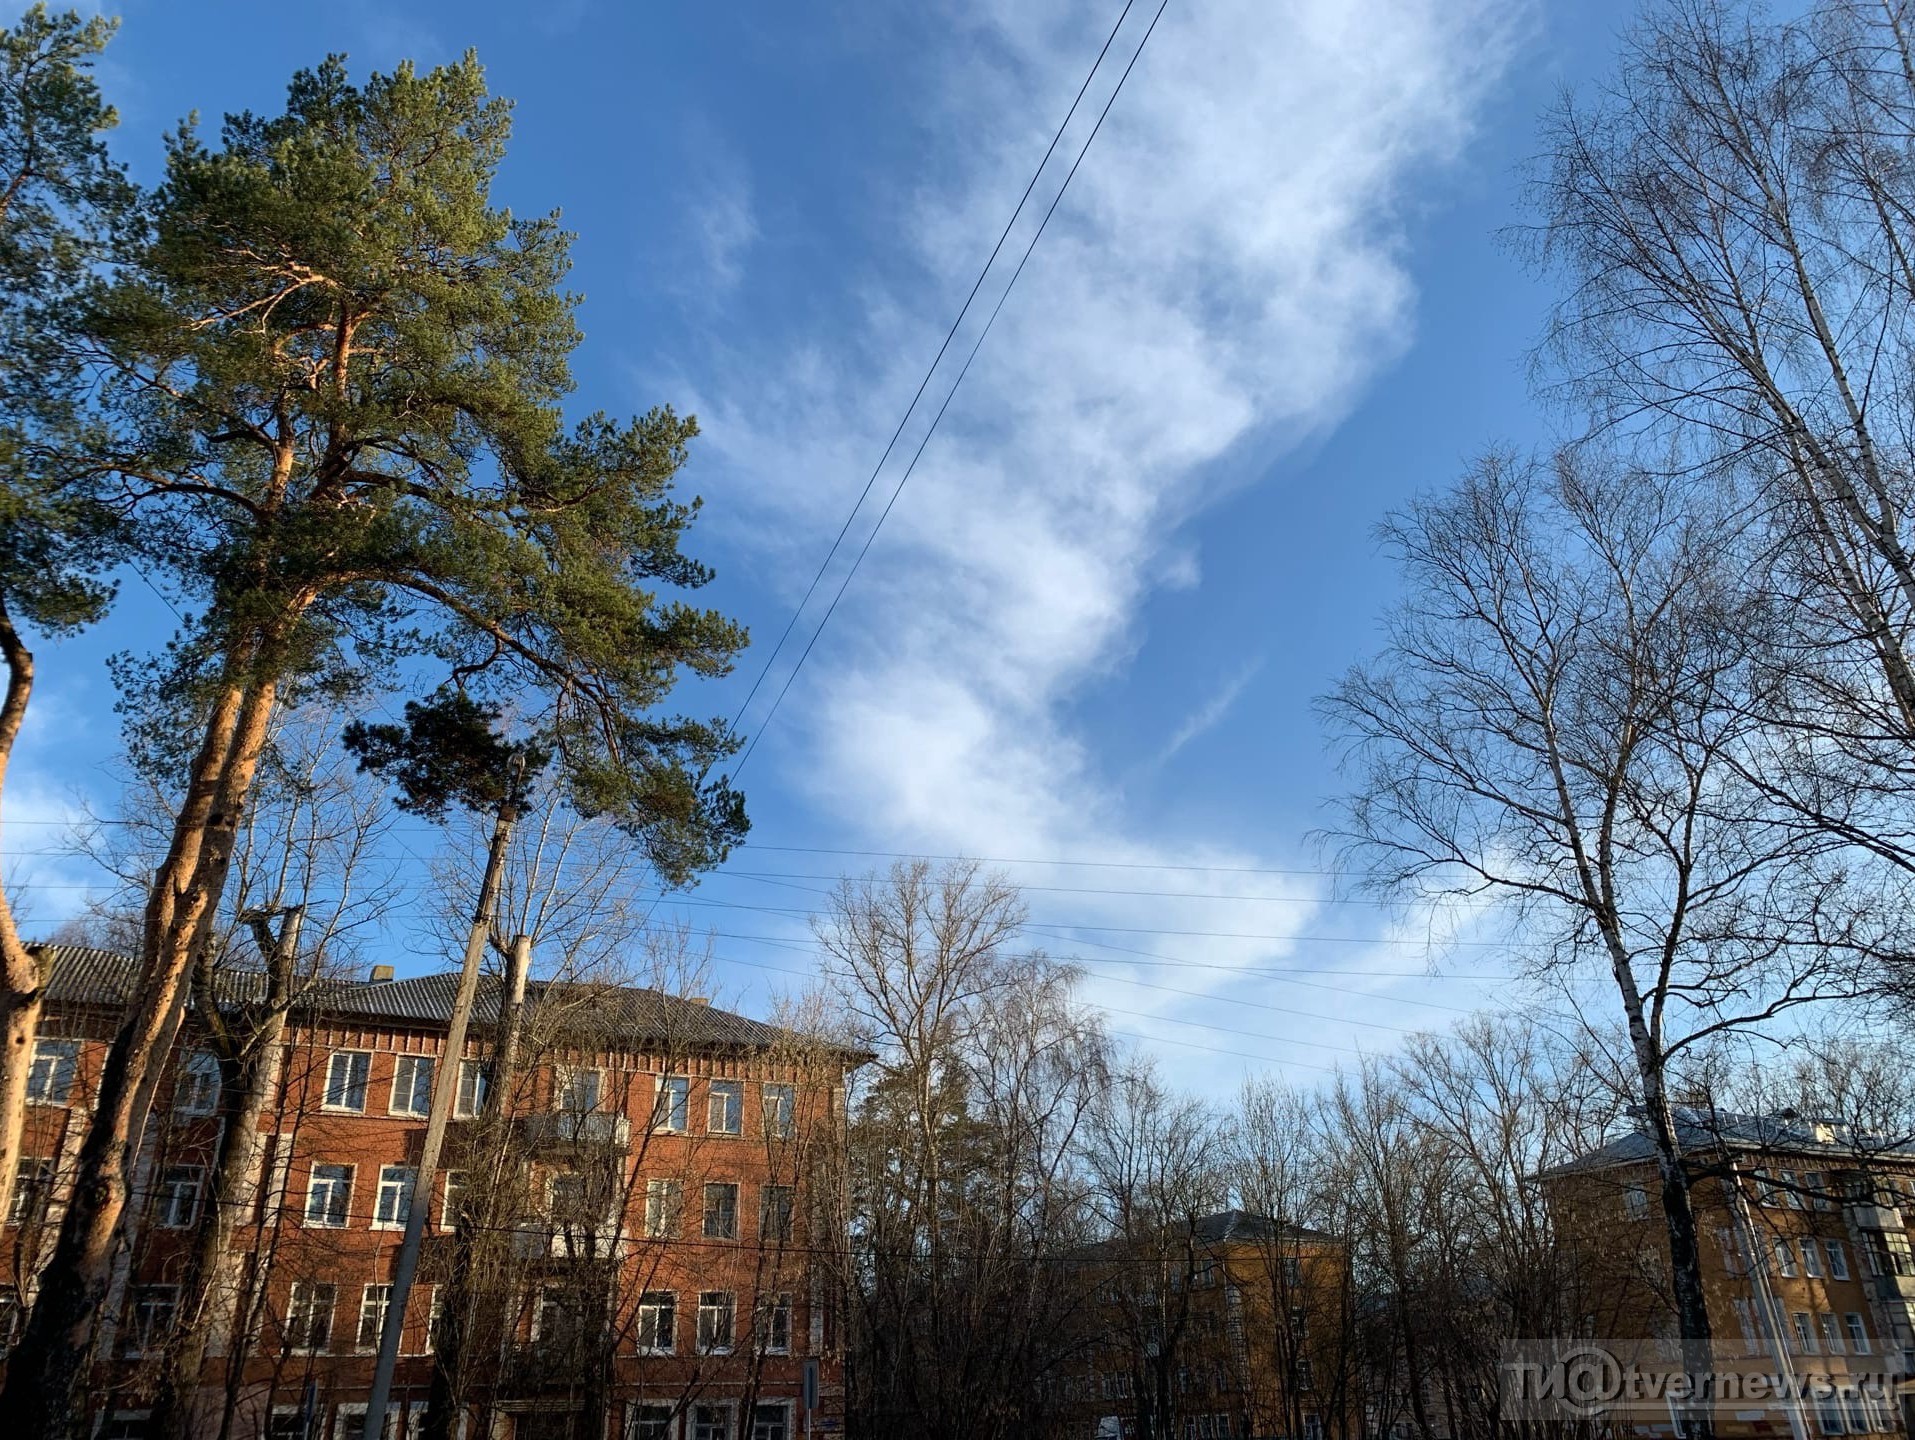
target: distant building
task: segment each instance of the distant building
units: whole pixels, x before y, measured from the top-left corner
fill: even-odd
[[[1710,1328],[1724,1369],[1828,1380],[1799,1405],[1740,1398],[1716,1406],[1717,1435],[1727,1437],[1868,1436],[1907,1433],[1910,1411],[1906,1380],[1873,1386],[1870,1376],[1907,1377],[1915,1367],[1915,1255],[1908,1226],[1915,1213],[1915,1147],[1790,1114],[1756,1116],[1683,1109],[1678,1115],[1678,1137],[1691,1172]],[[1591,1273],[1607,1277],[1608,1310],[1585,1320],[1587,1338],[1656,1341],[1671,1355],[1675,1336],[1658,1174],[1649,1137],[1638,1130],[1541,1175],[1559,1233]],[[1635,1414],[1623,1429],[1650,1435],[1675,1435],[1677,1419],[1666,1407],[1662,1415]]]
[[[648,989],[531,984],[527,1012],[549,1018],[509,1106],[494,1091],[489,1065],[499,1030],[499,987],[486,981],[464,1055],[443,1054],[455,974],[394,979],[383,969],[371,979],[318,981],[298,1003],[284,1036],[275,1093],[251,1169],[254,1193],[235,1229],[237,1309],[216,1328],[198,1402],[208,1417],[230,1409],[233,1440],[358,1440],[407,1206],[428,1204],[428,1240],[408,1316],[386,1436],[416,1436],[424,1414],[449,1266],[471,1262],[451,1231],[464,1187],[510,1188],[516,1204],[492,1275],[463,1277],[491,1308],[499,1342],[469,1364],[463,1434],[493,1440],[797,1440],[812,1390],[814,1435],[842,1430],[843,1364],[824,1260],[835,1251],[836,1204],[817,1189],[842,1173],[844,1075],[860,1057],[694,1000]],[[154,1375],[180,1324],[178,1275],[206,1220],[204,1201],[220,1123],[220,1070],[202,1048],[205,1016],[190,1011],[139,1154],[125,1247],[95,1344],[96,1433],[103,1440],[137,1440],[145,1434]],[[57,946],[49,1001],[34,1055],[20,1182],[0,1242],[0,1339],[12,1335],[61,1213],[89,1102],[136,969],[123,956]],[[459,1064],[456,1117],[440,1172],[416,1189],[413,1179],[437,1066]],[[258,990],[258,976],[235,969],[219,978],[236,1007]]]
[[[1234,1209],[1102,1243],[1074,1258],[1095,1276],[1095,1301],[1087,1308],[1083,1366],[1062,1381],[1062,1407],[1084,1440],[1259,1440],[1269,1437],[1311,1440],[1352,1433],[1344,1421],[1352,1405],[1340,1378],[1347,1370],[1339,1350],[1347,1328],[1347,1257],[1340,1237]]]

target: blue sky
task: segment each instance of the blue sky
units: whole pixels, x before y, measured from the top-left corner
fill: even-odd
[[[1086,960],[1092,997],[1183,1080],[1213,1084],[1276,1065],[1297,1077],[1508,994],[1493,949],[1426,944],[1434,920],[1346,902],[1307,839],[1337,783],[1310,701],[1374,642],[1395,582],[1371,529],[1392,503],[1447,480],[1476,449],[1544,438],[1524,370],[1548,297],[1495,238],[1521,215],[1521,171],[1541,109],[1609,64],[1622,6],[1456,0],[1173,0],[905,493],[744,774],[755,841],[676,913],[721,930],[721,997],[750,1010],[801,982],[806,892],[881,861],[838,852],[920,852],[1121,865],[1014,864],[1045,948]],[[292,70],[345,50],[355,72],[478,50],[495,91],[517,100],[516,133],[498,197],[523,214],[560,207],[578,238],[574,284],[585,296],[578,405],[627,413],[664,401],[698,414],[706,432],[685,479],[708,503],[695,549],[719,568],[713,601],[746,619],[761,644],[741,670],[748,683],[832,539],[1120,7],[1033,0],[911,5],[342,4],[292,7],[129,0],[104,75],[135,175],[152,176],[160,132],[185,114],[276,107]],[[9,818],[55,821],[81,798],[108,809],[116,731],[104,655],[164,634],[156,600],[134,588],[107,630],[43,651],[40,705],[8,791]],[[43,926],[79,900],[85,867],[47,854],[47,825],[10,827],[5,851]],[[742,687],[685,695],[689,709],[728,713]],[[1127,58],[1155,6],[1139,3],[1113,51]],[[443,963],[395,937],[400,964]]]

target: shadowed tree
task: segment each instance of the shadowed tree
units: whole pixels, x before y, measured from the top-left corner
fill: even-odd
[[[93,82],[90,66],[113,34],[114,23],[69,12],[55,17],[37,3],[10,28],[0,29],[0,656],[7,672],[0,700],[0,790],[30,704],[36,665],[23,626],[48,636],[69,633],[100,619],[112,596],[104,576],[118,548],[119,525],[82,468],[77,475],[68,454],[87,439],[86,413],[65,331],[76,292],[109,245],[131,202],[131,189],[109,159],[101,135],[117,121]],[[0,887],[0,1214],[11,1205],[27,1076],[47,976],[23,943],[5,889]]]

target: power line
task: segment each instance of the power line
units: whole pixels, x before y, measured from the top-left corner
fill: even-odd
[[[840,548],[929,385],[1036,186],[1131,9],[1135,0],[1126,0],[1122,10],[1006,223],[878,460],[821,563],[727,727],[727,735],[733,735],[770,672]]]
[[[734,770],[733,778],[740,774],[781,707],[785,697],[810,656],[922,456],[1049,223],[1167,7],[1168,0],[1162,1],[1113,89],[985,323],[943,401],[820,620]]]

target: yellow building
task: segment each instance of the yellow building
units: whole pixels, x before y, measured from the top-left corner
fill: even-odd
[[[1867,1436],[1908,1433],[1911,1352],[1915,1352],[1915,1254],[1908,1227],[1915,1214],[1915,1146],[1856,1133],[1845,1126],[1786,1113],[1756,1116],[1687,1109],[1678,1112],[1678,1133],[1692,1188],[1716,1368],[1716,1429],[1722,1437]],[[1541,1175],[1559,1235],[1575,1252],[1605,1303],[1585,1319],[1581,1341],[1607,1342],[1619,1366],[1632,1367],[1656,1353],[1673,1364],[1675,1328],[1659,1176],[1648,1134],[1637,1130]],[[1650,1386],[1617,1419],[1627,1433],[1673,1435],[1675,1407]]]

